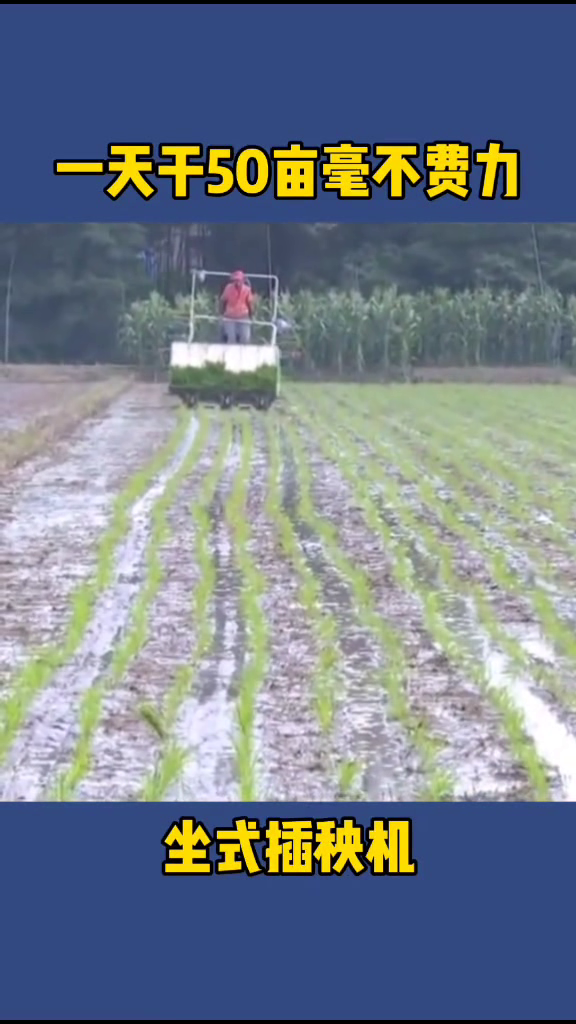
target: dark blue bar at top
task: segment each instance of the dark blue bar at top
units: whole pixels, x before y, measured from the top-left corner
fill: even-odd
[[[576,153],[572,122],[574,5],[524,5],[520,16],[518,5],[302,5],[145,5],[136,17],[134,5],[21,5],[1,5],[0,26],[6,44],[0,72],[3,95],[3,158],[0,169],[0,218],[15,221],[133,220],[278,221],[548,221],[573,219],[574,209],[571,169]],[[151,147],[156,162],[160,146],[201,145],[208,165],[216,168],[218,156],[206,156],[206,147],[232,148],[235,156],[246,147],[284,148],[294,141],[319,150],[346,142],[362,149],[401,144],[420,148],[414,164],[422,180],[404,176],[406,199],[388,198],[389,177],[378,187],[372,178],[372,196],[340,199],[338,188],[321,189],[326,176],[318,175],[318,198],[274,199],[276,174],[263,194],[242,195],[215,172],[208,180],[224,184],[219,194],[205,195],[205,180],[192,178],[189,199],[174,200],[171,178],[152,176],[153,195],[146,201],[131,185],[114,201],[105,191],[116,175],[54,175],[54,161],[89,161],[107,166],[110,145]],[[494,141],[520,153],[520,198],[501,199],[510,189],[503,179],[496,184],[496,199],[482,198],[482,166],[473,157]],[[426,194],[428,172],[439,170],[460,180],[459,191]],[[450,159],[427,154],[427,146],[455,145]],[[372,152],[365,155],[377,177],[383,160]],[[459,177],[471,165],[470,193]]]
[[[574,1016],[571,921],[574,888],[569,867],[576,842],[576,818],[571,805],[213,805],[26,805],[2,805],[0,863],[2,871],[2,1015],[4,1019],[239,1020],[566,1020]],[[410,877],[344,873],[323,877],[213,874],[165,877],[163,839],[175,819],[191,815],[210,835],[242,815],[255,820],[352,817],[363,826],[386,815],[413,819],[413,852],[419,871]]]

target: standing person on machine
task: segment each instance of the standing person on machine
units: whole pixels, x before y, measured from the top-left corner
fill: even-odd
[[[231,343],[249,344],[251,335],[251,320],[253,316],[254,296],[250,285],[242,271],[235,271],[231,276],[222,293],[220,301],[220,311],[224,319],[222,327],[224,342]]]

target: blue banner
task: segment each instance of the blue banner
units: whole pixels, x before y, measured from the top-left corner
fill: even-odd
[[[262,5],[154,5],[154,27],[135,19],[129,5],[22,5],[3,5],[0,16],[3,38],[11,41],[0,71],[4,95],[13,97],[2,115],[5,155],[0,172],[2,217],[16,221],[130,220],[285,221],[554,221],[572,216],[567,182],[574,143],[564,129],[563,113],[571,87],[573,5],[524,5],[520,21],[517,5],[461,4],[456,18],[454,5],[339,5],[331,15],[321,4],[274,4],[264,19]],[[227,33],[222,20],[242,18]]]
[[[167,805],[3,806],[1,819],[6,840],[0,855],[6,881],[3,896],[3,1015],[6,1019],[181,1020],[564,1020],[572,1017],[571,948],[560,915],[570,904],[570,884],[554,864],[573,848],[576,830],[573,807],[438,805]],[[208,851],[211,864],[242,859],[233,835],[235,817],[265,827],[267,818],[288,824],[301,819],[352,820],[360,827],[386,815],[413,819],[412,852],[418,871],[407,876],[358,872],[350,864],[323,877],[229,870],[165,875],[166,838],[183,817],[193,819],[194,849],[203,850],[202,834],[225,833]],[[266,841],[254,845],[260,863],[267,866]],[[535,851],[538,835],[547,853]]]

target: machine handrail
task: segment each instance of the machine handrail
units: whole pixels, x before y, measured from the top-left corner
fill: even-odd
[[[196,320],[219,321],[232,318],[226,318],[224,314],[220,315],[204,314],[195,314],[194,319]],[[273,328],[277,325],[272,321],[263,321],[247,318],[238,318],[241,319],[245,319],[255,326],[264,326]]]
[[[194,268],[191,272],[191,276],[197,277],[201,280],[206,277],[223,277],[230,278],[230,271],[209,271],[198,268]],[[247,272],[245,276],[249,280],[255,279],[276,281],[279,285],[279,279],[277,275],[271,274],[251,273]]]

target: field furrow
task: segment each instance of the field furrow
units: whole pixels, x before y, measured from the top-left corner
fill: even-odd
[[[203,645],[196,662],[192,686],[177,710],[173,727],[174,739],[178,749],[185,752],[167,792],[167,798],[220,801],[238,799],[240,784],[237,771],[237,704],[246,648],[245,624],[240,599],[242,580],[234,556],[233,528],[227,513],[236,480],[241,471],[242,455],[241,433],[237,424],[232,424],[227,434],[224,456],[219,465],[219,476],[211,481],[199,511],[206,515],[201,520],[212,574],[208,605],[201,605],[210,616],[210,642]],[[194,601],[192,589],[189,598]]]
[[[4,746],[7,756],[0,768],[0,790],[6,799],[38,799],[48,793],[48,787],[59,782],[59,773],[68,757],[72,757],[88,720],[92,721],[94,708],[84,703],[85,696],[100,693],[96,686],[107,672],[118,639],[128,627],[131,613],[140,593],[140,584],[153,510],[186,457],[193,443],[197,424],[192,421],[174,454],[154,477],[128,511],[128,529],[114,552],[111,578],[95,596],[93,607],[87,608],[83,632],[71,638],[71,656],[59,658],[60,664],[48,656],[44,661],[46,672],[55,669],[50,679],[36,687],[39,660],[31,662],[31,670],[26,666],[15,682],[13,691],[0,708],[4,718]],[[9,728],[29,709],[29,714],[8,746]]]
[[[308,453],[293,448],[296,436],[284,434],[284,509],[291,522],[307,567],[317,580],[322,605],[335,623],[338,654],[330,667],[334,754],[334,759],[339,778],[351,777],[357,790],[371,799],[380,800],[389,799],[391,793],[403,794],[408,799],[425,790],[428,782],[427,767],[433,773],[433,764],[424,764],[399,720],[405,711],[402,690],[403,663],[394,637],[375,628],[370,613],[363,618],[358,603],[358,588],[364,581],[358,579],[353,562],[349,562],[344,551],[332,537],[327,538],[323,516],[315,503],[304,460]]]
[[[0,385],[0,439],[3,446],[27,443],[27,458],[5,466],[0,483],[0,799],[30,801],[431,800],[576,800],[576,642],[576,475],[571,460],[574,390],[568,386],[287,384],[283,398],[266,413],[210,409],[187,411],[171,402],[163,386],[101,380],[89,385],[65,380],[42,391],[41,383],[20,384],[20,410],[14,408],[15,383]],[[47,443],[56,404],[68,411],[58,429]]]
[[[168,441],[177,423],[176,410],[152,389],[144,386],[135,389],[112,405],[103,415],[83,426],[68,443],[63,443],[49,455],[36,458],[0,480],[0,568],[2,587],[0,593],[0,615],[2,622],[0,642],[0,697],[4,691],[9,675],[22,666],[33,650],[61,639],[70,616],[70,600],[75,590],[95,572],[98,558],[98,544],[112,520],[119,495],[135,475],[139,474]]]
[[[332,751],[330,714],[335,680],[330,667],[323,660],[327,646],[319,628],[327,621],[318,602],[316,588],[310,592],[307,565],[291,520],[286,511],[286,492],[290,490],[289,471],[284,460],[277,423],[268,420],[255,422],[256,454],[262,488],[251,494],[249,512],[254,539],[252,553],[258,570],[267,581],[262,607],[268,621],[269,659],[265,682],[257,697],[255,723],[259,748],[259,797],[266,800],[299,801],[310,799],[324,801],[337,799],[339,781]]]
[[[493,709],[481,689],[470,676],[457,645],[457,638],[434,600],[436,588],[421,574],[417,549],[401,550],[399,539],[386,531],[380,532],[381,510],[371,497],[353,484],[359,473],[353,460],[343,455],[342,437],[332,446],[326,433],[327,444],[320,436],[308,449],[318,507],[322,515],[336,526],[340,542],[350,557],[367,574],[380,617],[396,628],[402,637],[407,664],[407,694],[409,713],[419,724],[420,733],[426,730],[437,749],[436,760],[450,782],[450,793],[461,798],[497,798],[520,799],[532,789],[527,772],[514,756],[498,709]],[[318,448],[332,449],[332,461],[328,462],[318,456]]]
[[[138,567],[139,595],[133,606],[131,621],[108,654],[109,670],[101,676],[100,715],[94,723],[86,769],[75,789],[74,798],[80,800],[133,800],[142,797],[153,766],[165,753],[163,742],[174,694],[192,683],[191,675],[197,640],[197,626],[193,614],[192,591],[198,584],[198,565],[195,555],[191,507],[208,474],[221,442],[221,426],[206,416],[198,425],[186,456],[171,480],[172,494],[165,488],[161,500],[152,511],[152,523],[146,552]],[[84,752],[81,745],[82,733],[77,729],[76,756],[69,759],[68,778]]]

